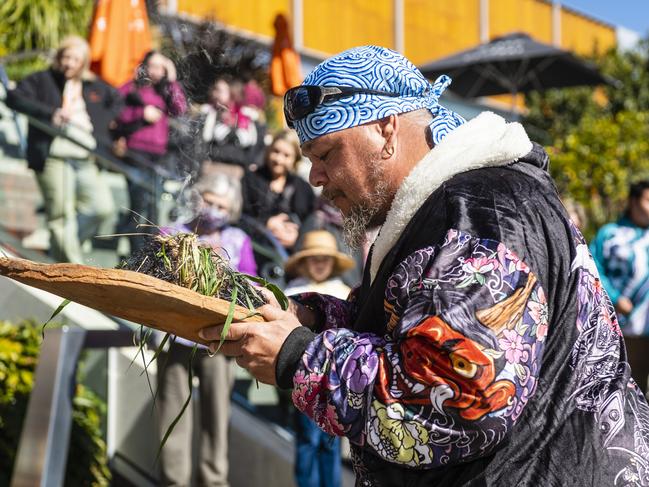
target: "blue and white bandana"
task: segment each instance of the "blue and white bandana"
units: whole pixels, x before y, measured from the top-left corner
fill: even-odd
[[[350,49],[328,59],[321,63],[305,78],[303,85],[335,86],[350,86],[399,93],[398,97],[364,94],[357,94],[337,100],[329,100],[318,106],[314,112],[294,123],[301,144],[326,134],[353,127],[389,116],[426,108],[433,114],[433,120],[430,125],[433,143],[437,144],[452,130],[465,123],[465,119],[456,113],[438,104],[439,96],[451,84],[451,78],[445,75],[440,76],[433,84],[429,83],[416,66],[399,53],[386,48],[375,46],[363,46]]]

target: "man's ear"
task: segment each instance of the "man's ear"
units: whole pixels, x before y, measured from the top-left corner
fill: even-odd
[[[392,114],[380,120],[378,126],[381,131],[381,135],[384,141],[384,143],[381,154],[383,159],[389,159],[394,155],[397,149],[397,138],[400,127],[400,123],[398,115]]]

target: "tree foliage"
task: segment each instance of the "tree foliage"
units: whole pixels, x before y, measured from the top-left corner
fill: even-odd
[[[635,49],[623,52],[611,51],[601,58],[598,62],[603,72],[620,81],[619,86],[607,87],[605,91],[609,102],[608,111],[615,113],[622,111],[649,111],[649,39],[643,39]]]
[[[553,146],[549,148],[551,155],[551,172],[561,193],[570,197],[584,206],[588,217],[585,231],[590,237],[599,226],[616,218],[624,207],[631,182],[649,177],[649,112],[622,111],[616,114],[587,114],[562,137],[557,138]]]
[[[525,98],[529,111],[524,122],[532,137],[547,147],[551,155],[551,172],[561,193],[583,206],[587,217],[585,233],[589,237],[604,223],[615,219],[625,206],[630,182],[649,178],[649,69],[649,41],[644,40],[635,50],[621,52],[613,49],[595,60],[602,72],[618,80],[618,85],[596,88],[571,88],[530,94]]]
[[[94,2],[86,0],[1,0],[0,5],[0,56],[28,51],[45,51],[56,48],[65,36],[75,34],[86,37],[91,18]],[[7,70],[12,78],[18,78],[31,70],[42,68],[46,62],[40,56],[36,61],[32,60],[12,62],[7,66]]]
[[[0,485],[9,485],[11,478],[16,452],[31,390],[33,386],[34,376],[40,350],[41,340],[40,327],[28,321],[15,325],[8,322],[0,321]],[[102,438],[102,419],[105,415],[105,403],[85,387],[78,385],[73,402],[73,413],[65,485],[76,486],[107,486],[110,480],[110,472],[107,465],[106,446]]]

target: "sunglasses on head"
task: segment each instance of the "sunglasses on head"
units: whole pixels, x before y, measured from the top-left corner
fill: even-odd
[[[290,128],[294,128],[294,122],[302,119],[315,111],[317,107],[326,101],[339,99],[357,94],[366,94],[396,97],[400,94],[392,92],[362,88],[345,86],[330,86],[302,85],[289,89],[284,96],[284,112],[287,124]]]

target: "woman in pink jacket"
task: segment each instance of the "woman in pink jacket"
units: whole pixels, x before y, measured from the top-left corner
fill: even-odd
[[[162,157],[166,154],[169,137],[169,118],[181,115],[187,110],[187,103],[181,87],[176,80],[176,70],[172,61],[156,51],[150,51],[145,56],[136,73],[135,79],[125,84],[119,90],[125,101],[125,107],[118,117],[115,131],[117,136],[116,151],[125,155],[128,162],[150,183],[147,189],[128,181],[130,208],[134,214],[128,220],[137,223],[158,223],[157,204],[161,191],[161,179],[156,171]],[[141,236],[131,236],[131,254],[142,247],[144,242]],[[137,229],[133,224],[130,229],[134,233],[142,233],[142,229]]]

